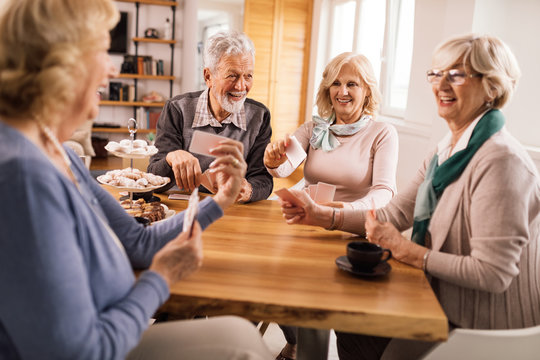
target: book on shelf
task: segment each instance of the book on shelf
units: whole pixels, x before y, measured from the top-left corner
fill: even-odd
[[[124,55],[124,59],[122,64],[121,67],[121,73],[128,74],[136,74],[138,73],[137,68],[137,59],[134,55],[130,55],[126,54],[128,55]]]
[[[151,56],[144,56],[124,55],[124,60],[121,66],[121,73],[126,74],[153,75],[164,75],[164,65],[163,60],[159,59],[155,59]]]
[[[155,130],[157,125],[158,120],[161,114],[161,110],[155,111],[149,109],[141,106],[137,108],[136,113],[136,118],[139,129],[151,129]]]
[[[132,83],[128,88],[128,100],[126,101],[136,101],[135,94],[135,87]]]
[[[114,101],[120,101],[121,97],[120,98],[121,89],[123,84],[120,82],[110,82],[109,85],[109,100]]]
[[[163,60],[160,59],[155,61],[157,61],[157,75],[163,76],[164,74],[164,65]]]
[[[148,129],[156,129],[158,120],[161,114],[161,111],[148,111]]]
[[[142,56],[138,56],[140,57],[137,57],[137,73],[140,75],[144,75],[144,69],[145,71],[144,62],[144,58]]]
[[[136,111],[136,116],[137,124],[139,129],[147,129],[146,111],[144,107],[138,107]]]

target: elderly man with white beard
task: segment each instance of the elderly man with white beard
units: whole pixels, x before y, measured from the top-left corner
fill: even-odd
[[[200,185],[204,174],[214,158],[188,152],[195,130],[216,134],[242,142],[244,146],[244,157],[247,163],[247,170],[237,202],[250,202],[265,199],[272,193],[273,180],[263,164],[264,151],[271,138],[270,113],[266,106],[246,97],[253,83],[254,60],[255,51],[253,43],[245,34],[238,32],[220,32],[208,39],[204,51],[204,68],[203,73],[207,88],[203,91],[187,93],[174,97],[166,102],[157,125],[157,136],[155,145],[160,151],[150,159],[148,171],[163,176],[169,176],[172,181],[160,191],[165,191],[175,183],[181,189],[191,191]],[[207,191],[201,186],[201,191]]]

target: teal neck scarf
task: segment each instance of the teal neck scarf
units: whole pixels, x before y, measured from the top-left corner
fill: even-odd
[[[330,118],[324,119],[318,116],[314,115],[313,120],[315,124],[310,140],[310,144],[316,149],[322,148],[323,151],[328,152],[338,147],[340,143],[334,135],[343,136],[352,135],[356,133],[367,125],[371,119],[371,115],[363,115],[357,122],[350,124],[343,124],[341,125],[333,124],[335,120],[335,113],[333,113]]]
[[[414,211],[414,219],[412,239],[415,243],[425,246],[425,240],[431,217],[445,188],[459,177],[464,170],[475,153],[483,144],[487,140],[504,126],[505,120],[503,114],[498,110],[494,110],[487,111],[476,125],[466,148],[457,152],[449,158],[442,164],[438,166],[438,154],[434,155],[426,171],[425,179],[418,189]]]

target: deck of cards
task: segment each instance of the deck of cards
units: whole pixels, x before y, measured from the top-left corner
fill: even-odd
[[[305,190],[315,202],[321,204],[328,203],[333,201],[336,189],[336,186],[322,182],[318,182],[317,184],[313,184],[308,186]]]
[[[322,182],[317,182],[319,183],[310,185],[304,189],[308,194],[315,202],[319,204],[323,204],[333,202],[336,189],[336,186]],[[288,202],[294,205],[294,206],[301,207],[305,205],[303,201],[295,195],[289,189],[285,188],[278,189],[274,193],[283,200]]]
[[[183,232],[188,232],[190,237],[193,230],[194,222],[196,221],[198,213],[198,206],[199,200],[197,187],[192,193],[189,200],[188,208],[185,210],[183,226]]]

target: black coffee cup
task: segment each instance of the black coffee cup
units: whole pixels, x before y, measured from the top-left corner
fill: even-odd
[[[390,250],[373,243],[361,241],[354,241],[347,244],[347,257],[353,268],[358,269],[369,270],[381,263],[385,262],[393,256]]]

